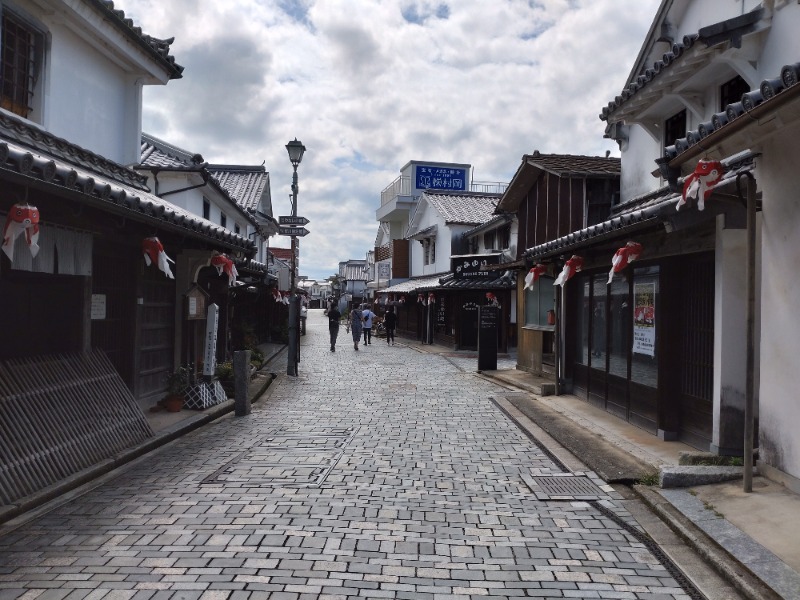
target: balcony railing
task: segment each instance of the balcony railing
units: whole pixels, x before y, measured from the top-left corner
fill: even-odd
[[[411,178],[400,176],[395,180],[381,192],[381,207],[401,196],[411,196],[413,188]],[[497,193],[500,194],[504,193],[509,184],[501,182],[472,182],[469,187],[470,192],[489,194]]]

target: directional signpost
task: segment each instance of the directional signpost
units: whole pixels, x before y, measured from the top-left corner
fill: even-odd
[[[302,237],[310,233],[306,228],[302,227],[295,227],[279,226],[279,234],[281,235]]]
[[[307,218],[300,216],[279,216],[279,225],[296,226],[302,226],[307,224],[310,222]]]
[[[302,226],[310,222],[307,218],[300,216],[279,216],[279,234],[294,237],[302,237],[308,234],[310,232]]]

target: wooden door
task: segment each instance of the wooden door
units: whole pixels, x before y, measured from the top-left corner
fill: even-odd
[[[713,355],[714,333],[714,269],[713,256],[705,256],[687,260],[682,270],[684,278],[681,312],[682,316],[681,329],[683,336],[681,347],[680,412],[679,439],[699,449],[708,450],[711,442],[713,418]]]

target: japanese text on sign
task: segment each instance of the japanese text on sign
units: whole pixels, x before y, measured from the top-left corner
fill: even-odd
[[[416,170],[416,189],[466,190],[466,169],[461,169],[440,167],[426,166],[419,165]]]

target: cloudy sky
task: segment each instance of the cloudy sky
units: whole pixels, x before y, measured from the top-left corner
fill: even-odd
[[[265,164],[270,173],[274,215],[290,215],[291,168],[284,144],[297,137],[308,149],[299,168],[298,214],[308,218],[311,234],[301,240],[300,273],[320,280],[338,271],[338,261],[363,258],[375,243],[380,192],[399,176],[400,168],[411,160],[467,163],[473,166],[473,181],[509,182],[524,154],[534,152],[618,156],[616,144],[604,139],[599,110],[621,90],[660,1],[656,0],[120,0],[114,3],[149,34],[160,38],[175,37],[171,52],[185,69],[183,78],[145,91],[144,131],[216,163]],[[288,247],[289,238],[275,237],[271,245]]]

